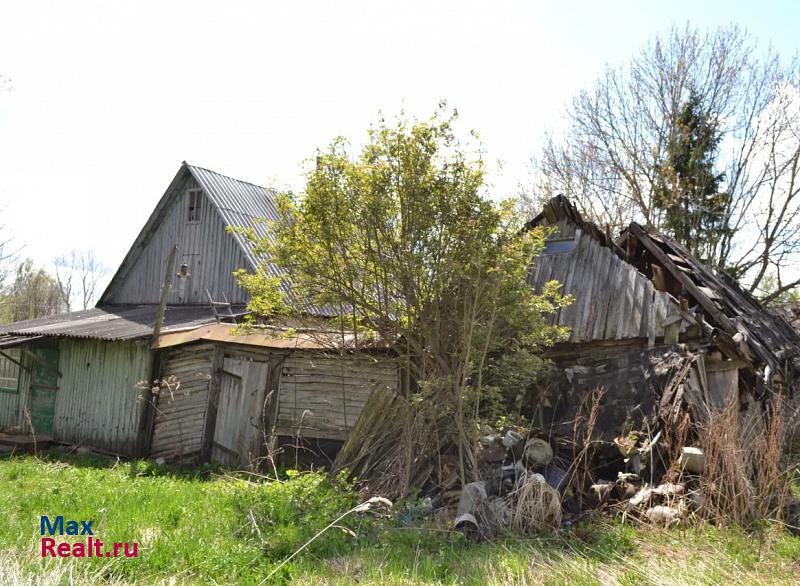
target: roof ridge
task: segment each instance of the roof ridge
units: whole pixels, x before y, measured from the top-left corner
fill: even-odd
[[[183,163],[190,168],[199,169],[225,178],[234,181],[252,186],[270,192],[278,192],[275,188],[268,187],[256,184],[252,182],[241,179],[204,167],[198,165],[194,165],[184,161]]]

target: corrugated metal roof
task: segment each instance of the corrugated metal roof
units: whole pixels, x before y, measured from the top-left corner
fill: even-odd
[[[274,199],[278,193],[274,190],[263,187],[184,162],[184,166],[192,175],[221,214],[226,225],[236,227],[252,228],[259,237],[268,236],[270,232],[268,222],[279,220],[279,214]],[[253,268],[263,266],[270,275],[281,278],[283,289],[296,305],[302,305],[305,312],[315,315],[333,316],[338,314],[332,306],[314,307],[307,304],[300,304],[298,298],[293,294],[291,278],[273,264],[264,259],[258,259],[254,252],[252,244],[241,234],[234,232],[233,236],[244,251]]]
[[[274,201],[275,191],[243,181],[229,177],[213,171],[186,163],[186,167],[219,211],[228,227],[252,227],[260,237],[268,235],[268,226],[262,220],[277,221],[279,217]],[[234,238],[243,247],[254,268],[259,264],[249,242],[240,234],[234,232]],[[269,270],[273,275],[280,276],[279,270],[270,263]]]
[[[16,346],[23,344],[42,337],[43,336],[28,336],[6,335],[0,335],[0,349],[10,348]]]
[[[39,336],[64,337],[109,340],[129,340],[151,336],[158,311],[158,305],[138,305],[136,306],[106,306],[70,313],[17,322],[0,326],[0,340],[9,335],[34,337]],[[162,328],[162,332],[176,331],[198,327],[216,321],[212,308],[205,306],[168,306],[165,313],[165,322]]]

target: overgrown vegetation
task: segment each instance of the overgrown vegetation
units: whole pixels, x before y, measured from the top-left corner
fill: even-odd
[[[0,509],[0,573],[4,584],[28,584],[36,579],[49,584],[201,584],[214,583],[259,584],[268,573],[310,537],[359,500],[344,484],[320,474],[287,474],[282,483],[249,476],[231,476],[221,470],[209,468],[187,471],[140,462],[129,463],[103,458],[70,457],[54,453],[40,457],[15,457],[0,459],[0,488],[4,496]],[[490,543],[466,544],[460,534],[449,531],[449,523],[432,519],[409,525],[401,523],[404,503],[397,503],[395,516],[386,520],[358,514],[344,519],[283,568],[274,581],[295,583],[428,584],[498,584],[521,583],[562,584],[658,584],[779,583],[792,581],[800,551],[800,539],[766,525],[752,533],[708,527],[662,531],[594,518],[545,537],[521,539],[510,533]],[[137,559],[101,559],[43,560],[39,554],[39,517],[42,513],[95,521],[96,535],[104,540],[139,541],[141,553]]]
[[[497,204],[489,198],[484,181],[484,165],[479,153],[462,145],[453,131],[454,117],[441,108],[430,121],[382,121],[369,131],[367,145],[357,154],[340,138],[318,155],[315,169],[309,175],[304,194],[279,198],[280,221],[273,224],[271,237],[259,238],[249,231],[257,250],[290,274],[291,293],[286,300],[293,315],[300,318],[310,306],[334,308],[342,332],[357,334],[348,346],[357,348],[377,341],[394,349],[406,373],[404,393],[411,406],[396,442],[406,447],[407,459],[396,475],[399,486],[408,486],[415,464],[428,465],[414,457],[424,449],[417,438],[436,437],[456,451],[460,480],[472,479],[477,468],[473,457],[482,417],[497,418],[520,391],[519,381],[531,382],[542,365],[540,351],[562,337],[566,330],[550,323],[546,317],[568,303],[555,281],[537,294],[527,282],[532,260],[543,245],[545,234],[541,229],[525,230],[512,202]],[[252,297],[250,308],[268,318],[279,310],[275,300],[277,281],[265,270],[252,275],[239,273],[239,281]]]

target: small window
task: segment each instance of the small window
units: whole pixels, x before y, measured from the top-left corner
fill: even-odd
[[[5,356],[0,355],[0,393],[18,393],[18,388],[19,366],[17,363],[20,359],[20,355],[19,350],[14,349],[10,349],[3,352],[15,360],[12,360]]]
[[[575,238],[569,239],[546,240],[543,253],[546,255],[555,254],[560,254],[570,252],[575,248],[576,245]]]
[[[188,222],[200,222],[200,217],[202,205],[202,189],[190,189],[188,192]]]

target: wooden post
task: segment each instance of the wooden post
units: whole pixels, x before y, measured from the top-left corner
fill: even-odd
[[[150,348],[150,367],[147,382],[148,388],[142,393],[145,400],[145,410],[141,415],[140,425],[138,431],[138,454],[142,457],[146,457],[149,453],[155,422],[156,408],[159,398],[152,393],[152,387],[160,376],[160,362],[158,350],[153,348],[158,340],[163,323],[167,303],[172,286],[172,281],[174,270],[174,264],[178,246],[174,245],[166,260],[166,271],[161,291],[159,308],[153,328],[153,333]]]
[[[206,462],[210,461],[213,450],[213,443],[216,427],[218,408],[221,386],[222,372],[224,361],[224,348],[222,344],[214,346],[214,350],[211,373],[211,379],[209,384],[208,399],[201,451],[201,461]]]
[[[174,245],[168,256],[166,263],[166,272],[161,291],[161,295],[159,308],[153,331],[153,337],[152,344],[155,345],[158,339],[163,323],[167,303],[172,286],[172,282],[174,270],[174,264],[178,246]]]

